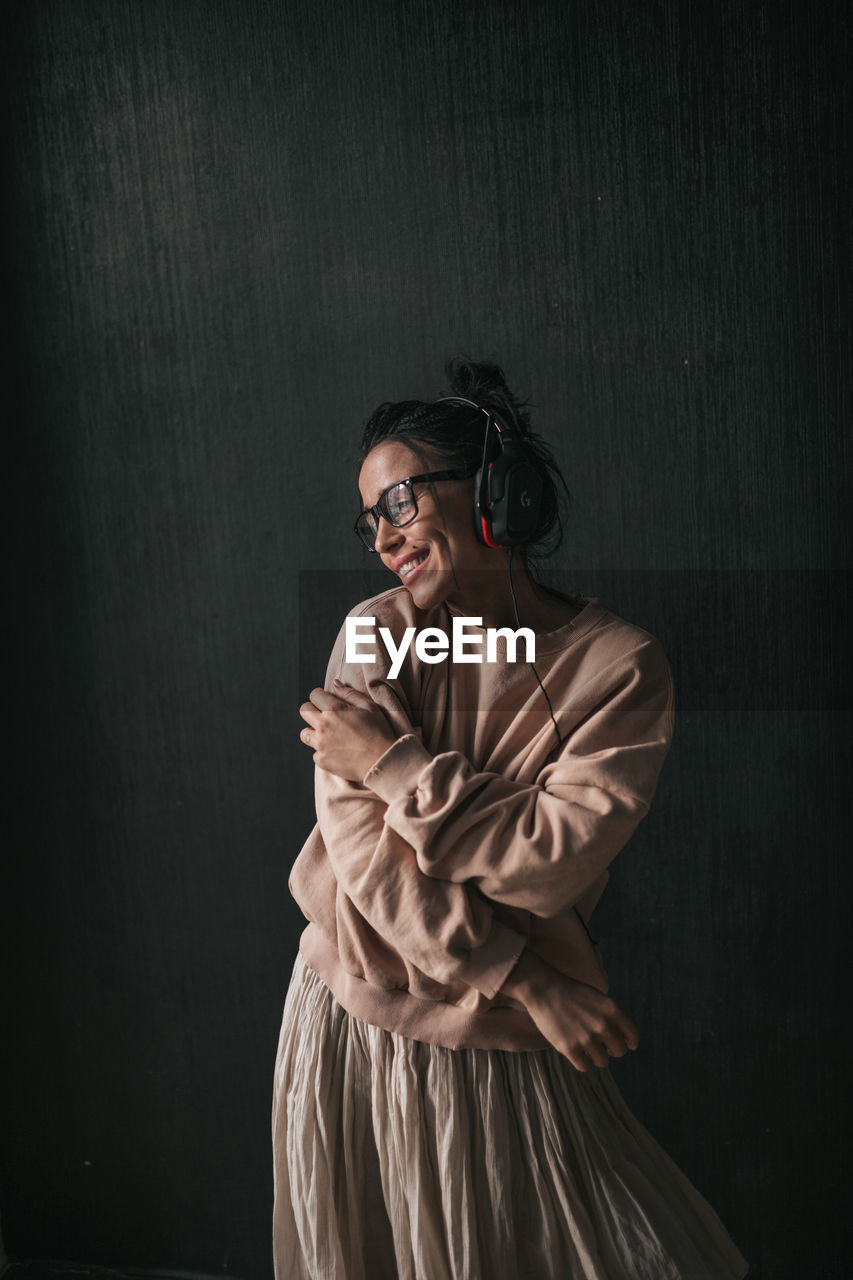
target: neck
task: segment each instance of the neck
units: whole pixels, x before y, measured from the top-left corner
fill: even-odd
[[[514,555],[511,563],[512,591],[510,585],[510,563],[508,553],[503,552],[498,565],[487,570],[476,570],[457,577],[457,586],[447,597],[447,603],[454,612],[482,618],[484,627],[508,627],[527,626],[536,631],[555,629],[569,620],[569,613],[575,613],[566,601],[556,596],[534,580],[518,554]],[[518,616],[513,600],[513,590]]]

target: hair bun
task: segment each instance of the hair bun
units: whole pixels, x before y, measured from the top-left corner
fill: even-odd
[[[502,369],[495,363],[483,361],[473,361],[466,357],[452,357],[446,362],[445,371],[452,394],[474,401],[482,407],[493,411],[516,427],[520,435],[527,435],[529,428],[529,418],[523,403],[513,395],[508,386]]]

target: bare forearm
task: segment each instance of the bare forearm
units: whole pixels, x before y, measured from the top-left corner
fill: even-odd
[[[518,1001],[526,1007],[532,995],[540,990],[551,966],[526,947],[522,952],[520,957],[501,987],[501,994],[507,995]]]

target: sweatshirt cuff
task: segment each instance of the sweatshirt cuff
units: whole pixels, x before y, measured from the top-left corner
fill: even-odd
[[[417,788],[420,773],[434,758],[414,734],[406,734],[392,743],[367,772],[363,779],[363,785],[369,788],[389,806],[402,796],[413,794]]]
[[[493,917],[493,927],[486,942],[470,951],[470,961],[458,976],[466,983],[475,988],[488,998],[493,998],[500,989],[519,959],[527,944],[527,937]]]

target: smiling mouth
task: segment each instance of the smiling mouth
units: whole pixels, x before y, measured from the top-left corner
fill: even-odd
[[[409,582],[428,557],[429,551],[415,555],[411,558],[403,565],[397,571],[402,582]]]

